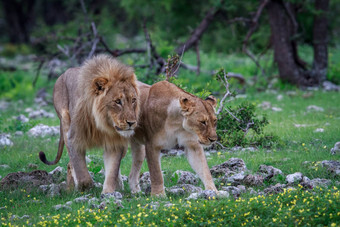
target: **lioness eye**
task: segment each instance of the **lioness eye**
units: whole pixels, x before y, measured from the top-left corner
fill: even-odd
[[[135,103],[136,102],[136,98],[133,98],[132,101],[132,103]]]
[[[206,121],[200,121],[201,124],[206,125]]]
[[[122,104],[120,99],[119,99],[115,101],[116,104],[121,105]]]

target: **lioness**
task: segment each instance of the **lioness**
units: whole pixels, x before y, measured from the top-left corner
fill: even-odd
[[[136,82],[136,78],[133,69],[106,55],[99,55],[87,61],[79,68],[70,68],[58,78],[54,87],[53,99],[55,109],[60,120],[60,138],[58,151],[56,159],[51,162],[47,161],[44,153],[40,151],[39,156],[41,161],[49,165],[56,164],[60,159],[62,155],[64,144],[65,143],[69,154],[70,160],[68,168],[68,185],[72,187],[73,181],[77,190],[82,190],[87,189],[93,185],[92,179],[88,171],[85,160],[85,150],[94,147],[104,147],[104,153],[105,179],[102,193],[112,193],[116,188],[116,184],[119,171],[120,161],[125,155],[128,144],[128,139],[134,132],[139,114],[139,92]]]
[[[170,149],[177,145],[185,147],[186,155],[191,166],[203,182],[206,189],[217,191],[211,176],[204,153],[203,146],[209,146],[217,140],[216,127],[217,120],[214,109],[216,105],[216,99],[210,95],[205,101],[189,93],[166,81],[162,81],[150,86],[143,84],[139,82],[138,85],[141,93],[140,97],[141,101],[141,115],[139,121],[139,125],[136,129],[134,135],[131,139],[131,147],[133,160],[131,172],[129,178],[130,189],[134,193],[140,191],[139,184],[139,175],[142,163],[146,154],[151,180],[151,195],[165,195],[164,186],[160,163],[160,153],[161,149]]]

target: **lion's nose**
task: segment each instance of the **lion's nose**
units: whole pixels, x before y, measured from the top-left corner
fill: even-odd
[[[137,122],[133,121],[126,121],[130,128],[132,126]]]
[[[208,138],[211,143],[215,142],[217,139],[218,138]]]

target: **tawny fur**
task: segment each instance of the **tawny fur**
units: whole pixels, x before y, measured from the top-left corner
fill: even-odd
[[[170,149],[177,145],[184,146],[189,163],[202,180],[206,188],[217,191],[211,176],[204,153],[203,145],[209,146],[213,142],[217,140],[216,127],[216,118],[214,108],[216,105],[216,99],[210,96],[207,100],[203,100],[189,93],[166,81],[162,81],[151,86],[149,86],[139,82],[141,106],[141,114],[139,124],[134,135],[131,140],[131,147],[133,159],[132,167],[129,179],[130,188],[132,192],[136,192],[140,191],[138,180],[140,169],[143,161],[146,155],[151,178],[151,193],[154,195],[164,195],[164,186],[160,163],[160,149]]]
[[[85,150],[94,147],[100,147],[104,148],[104,155],[113,160],[114,164],[119,166],[121,158],[125,155],[128,141],[125,135],[131,135],[137,124],[139,113],[139,91],[136,82],[136,78],[133,69],[106,55],[99,55],[87,61],[79,68],[72,68],[67,70],[64,74],[60,76],[55,84],[53,98],[56,111],[60,120],[60,130],[61,134],[57,157],[53,162],[48,162],[43,152],[40,153],[40,157],[43,162],[47,164],[56,164],[61,157],[63,149],[64,143],[66,144],[70,159],[70,164],[68,167],[68,182],[71,186],[73,180],[78,190],[83,190],[94,185],[88,172],[85,161]],[[115,190],[118,173],[115,166],[108,175],[106,174],[103,193],[111,192]]]

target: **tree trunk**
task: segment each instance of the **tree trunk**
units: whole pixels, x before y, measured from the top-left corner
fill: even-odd
[[[319,85],[326,79],[327,67],[327,43],[328,39],[327,32],[327,18],[324,12],[328,10],[329,0],[315,0],[315,8],[323,12],[315,16],[313,33],[314,59],[313,70],[306,70],[305,64],[298,56],[297,45],[296,41],[292,39],[297,31],[297,25],[294,10],[291,3],[280,0],[272,0],[268,3],[267,8],[272,35],[272,42],[274,50],[274,59],[278,66],[280,78],[285,81],[301,86],[312,86]]]
[[[2,0],[3,9],[8,32],[9,38],[12,43],[28,43],[30,38],[29,34],[30,30],[31,20],[34,16],[33,11],[35,0],[26,0],[22,1],[12,0]]]
[[[319,13],[314,17],[313,38],[314,53],[313,72],[313,76],[318,80],[319,84],[326,80],[327,69],[328,63],[328,47],[327,49],[328,41],[328,24],[327,13],[329,6],[329,0],[315,0],[315,8]]]
[[[286,13],[282,0],[273,0],[268,3],[267,8],[269,16],[269,20],[271,29],[273,46],[274,50],[274,59],[278,66],[280,77],[281,79],[289,82],[295,84],[299,84],[303,83],[301,80],[301,70],[299,66],[295,60],[295,56],[297,55],[295,46],[291,39],[294,32],[293,25],[289,17]]]

